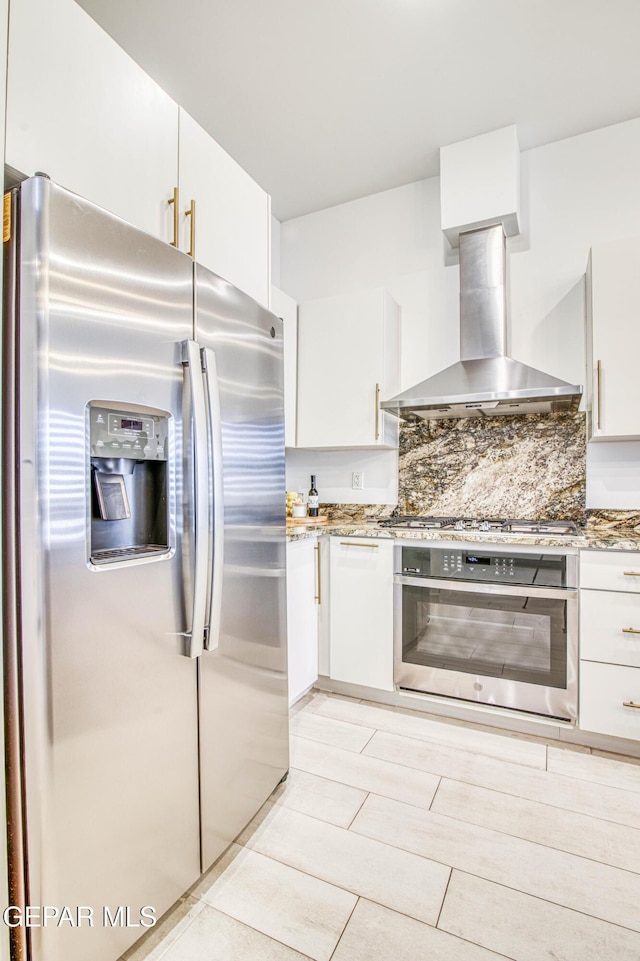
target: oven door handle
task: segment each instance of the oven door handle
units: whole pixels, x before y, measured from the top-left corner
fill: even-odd
[[[487,582],[483,583],[425,577],[416,577],[394,574],[394,584],[428,588],[437,588],[464,593],[493,594],[502,594],[506,596],[558,599],[577,599],[577,590],[570,588],[556,588],[506,584],[499,582]]]

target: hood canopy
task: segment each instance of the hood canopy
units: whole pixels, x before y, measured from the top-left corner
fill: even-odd
[[[393,398],[382,402],[381,408],[400,417],[435,419],[473,416],[479,412],[486,416],[502,414],[543,413],[559,410],[577,409],[583,387],[568,383],[506,356],[506,295],[505,291],[506,257],[504,232],[501,223],[489,227],[460,234],[460,328],[461,360]]]

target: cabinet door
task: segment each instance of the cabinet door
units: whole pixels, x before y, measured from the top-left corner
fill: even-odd
[[[597,663],[584,660],[580,661],[580,701],[579,726],[581,730],[593,732],[621,738],[640,740],[640,708],[631,705],[640,705],[640,668]]]
[[[580,584],[582,588],[607,591],[618,591],[626,593],[640,593],[640,553],[629,551],[587,550],[580,553]]]
[[[640,239],[628,239],[592,247],[587,274],[587,322],[588,392],[591,396],[590,440],[640,439],[640,406],[633,400],[633,387],[637,380],[637,359],[640,352],[640,285],[636,282],[640,268]]]
[[[12,0],[10,14],[7,104],[6,163],[26,176],[42,170],[54,181],[105,208],[147,232],[167,241],[171,239],[171,210],[167,202],[177,181],[178,137],[178,105],[72,0]]]
[[[588,660],[631,666],[640,668],[640,594],[581,589],[580,595],[580,645],[581,657]]]
[[[287,565],[287,620],[289,703],[293,704],[316,682],[318,675],[317,560],[317,546],[315,537],[302,540],[289,542],[286,549]]]
[[[190,217],[184,215],[192,200],[196,201],[195,259],[200,263],[248,294],[264,306],[269,307],[270,271],[270,198],[232,158],[184,110],[180,109],[180,161],[179,165],[181,250],[190,251]]]
[[[277,288],[271,286],[271,311],[282,319],[284,327],[283,347],[284,351],[284,394],[285,416],[285,447],[296,447],[297,395],[297,304],[293,299]]]
[[[399,308],[385,290],[375,289],[367,291],[301,303],[299,307],[298,342],[298,446],[312,448],[365,447],[398,447],[398,419],[379,410],[379,402],[398,392],[399,370]]]
[[[329,612],[330,634],[330,678],[382,690],[393,690],[393,541],[389,539],[331,537],[330,542],[330,601]]]

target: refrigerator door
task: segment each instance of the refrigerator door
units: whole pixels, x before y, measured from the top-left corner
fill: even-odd
[[[199,696],[202,864],[203,871],[225,850],[264,802],[288,770],[288,721],[285,580],[285,485],[282,322],[223,279],[195,265],[196,339],[210,359],[206,364],[209,396],[211,401],[213,476],[221,473],[221,482],[212,486],[212,514],[219,519],[214,538],[209,648],[199,660]],[[219,526],[222,506],[224,519],[223,538]]]
[[[18,268],[19,304],[16,313],[20,390],[15,402],[19,448],[17,471],[20,537],[16,560],[21,618],[18,634],[21,675],[29,905],[91,907],[94,924],[30,928],[33,961],[114,961],[144,932],[139,909],[150,905],[159,917],[199,875],[197,663],[182,654],[183,633],[189,629],[189,555],[183,553],[183,368],[181,344],[192,332],[192,263],[186,256],[39,176],[22,184]],[[89,447],[96,422],[104,426],[116,455],[158,426],[158,460],[154,469],[156,510],[140,507],[146,467],[127,473],[126,459],[100,462],[124,478],[131,517],[118,505],[100,519],[93,490]],[[117,537],[152,542],[151,528],[160,544],[118,556]],[[105,534],[92,556],[93,525]]]

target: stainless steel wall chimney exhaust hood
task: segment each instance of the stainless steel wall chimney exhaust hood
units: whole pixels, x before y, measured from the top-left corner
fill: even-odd
[[[461,360],[417,385],[382,403],[381,408],[403,418],[439,419],[474,416],[479,413],[486,416],[577,410],[583,386],[570,384],[506,356],[506,295],[505,291],[506,253],[504,232],[501,223],[460,234],[460,328]]]

